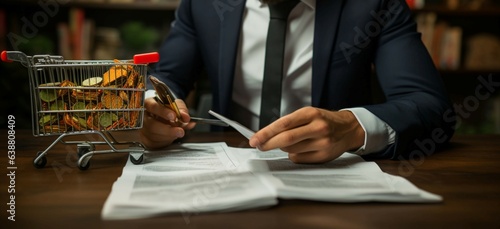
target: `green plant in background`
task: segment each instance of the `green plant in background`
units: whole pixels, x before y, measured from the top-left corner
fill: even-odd
[[[48,37],[44,35],[39,35],[29,40],[25,43],[21,43],[19,46],[19,51],[23,51],[26,55],[30,56],[35,55],[50,54],[54,54],[54,42]]]
[[[140,22],[136,21],[132,21],[124,24],[120,29],[121,35],[126,48],[131,49],[130,51],[137,52],[149,51],[158,40],[159,38],[159,34],[157,30],[153,28],[145,26]]]

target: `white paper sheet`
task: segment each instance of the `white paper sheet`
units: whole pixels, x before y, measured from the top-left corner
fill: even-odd
[[[255,149],[229,147],[224,143],[202,143],[198,144],[184,144],[171,147],[165,150],[146,152],[144,164],[135,165],[128,161],[122,174],[114,184],[111,193],[103,206],[102,219],[129,219],[149,217],[161,214],[176,213],[187,215],[204,212],[225,211],[235,211],[272,206],[277,204],[278,199],[303,199],[330,202],[359,202],[374,201],[397,202],[441,202],[441,197],[421,190],[403,178],[383,173],[375,162],[367,162],[357,155],[346,153],[332,162],[316,165],[295,164],[288,160],[286,153],[279,150],[261,152]]]

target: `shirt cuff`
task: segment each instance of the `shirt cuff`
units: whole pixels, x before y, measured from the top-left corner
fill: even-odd
[[[355,151],[349,151],[352,153],[360,155],[364,155],[372,153],[377,152],[385,148],[389,145],[394,143],[395,137],[395,131],[386,123],[365,108],[351,108],[349,109],[344,109],[352,112],[364,130],[365,132],[365,138],[364,145]]]
[[[145,98],[151,98],[156,96],[156,91],[151,89],[147,90],[146,89]]]

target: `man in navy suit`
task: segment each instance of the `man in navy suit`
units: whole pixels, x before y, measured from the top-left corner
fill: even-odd
[[[169,35],[160,50],[161,59],[154,74],[172,88],[178,97],[183,121],[187,123],[191,119],[183,101],[203,71],[208,75],[213,93],[213,110],[231,118],[257,131],[249,141],[250,145],[263,151],[279,148],[289,153],[289,158],[296,163],[319,163],[333,160],[345,152],[357,153],[368,158],[389,158],[414,157],[432,153],[440,146],[447,143],[453,134],[455,116],[440,77],[422,43],[409,9],[404,0],[301,0],[289,14],[281,105],[280,110],[275,110],[277,120],[259,130],[258,123],[260,108],[266,35],[269,18],[268,5],[287,0],[182,0]],[[145,101],[146,114],[141,134],[142,143],[149,148],[161,148],[184,136],[185,131],[194,127],[192,123],[179,127],[168,124],[160,119],[173,121],[175,116],[173,111],[158,104],[151,97]],[[371,93],[373,70],[385,96],[385,103],[373,104]]]

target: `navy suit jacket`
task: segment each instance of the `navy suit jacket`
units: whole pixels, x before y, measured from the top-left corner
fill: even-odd
[[[373,157],[399,158],[399,155],[416,158],[432,153],[452,136],[455,116],[441,79],[421,41],[420,34],[416,32],[416,25],[404,0],[317,0],[316,7],[314,42],[312,66],[312,106],[333,110],[355,107],[364,107],[392,127],[396,133],[396,142],[385,150],[369,155]],[[170,85],[180,98],[185,98],[203,71],[209,77],[213,95],[213,110],[230,117],[232,88],[243,14],[246,0],[183,0],[176,12],[176,19],[173,23],[168,37],[160,49],[161,60],[156,66],[155,75]],[[373,104],[372,93],[373,69],[387,101],[379,104]]]

